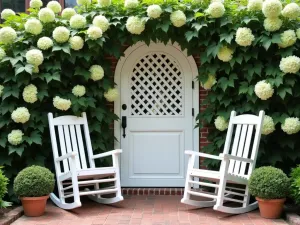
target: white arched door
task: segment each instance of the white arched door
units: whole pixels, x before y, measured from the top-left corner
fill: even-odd
[[[197,69],[194,61],[192,57],[188,57],[182,52],[178,46],[152,43],[148,46],[142,43],[140,43],[125,50],[125,57],[120,60],[117,67],[115,80],[119,89],[120,95],[119,101],[115,102],[115,113],[120,117],[120,121],[115,123],[115,134],[117,138],[116,147],[120,147],[123,151],[121,158],[121,185],[124,187],[184,187],[187,160],[183,150],[192,149],[198,151],[199,139],[198,129],[194,129],[195,123],[195,116],[198,111],[198,97],[199,95],[197,81],[193,85],[193,80],[197,74]]]

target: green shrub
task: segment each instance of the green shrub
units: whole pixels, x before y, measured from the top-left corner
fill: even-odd
[[[249,183],[249,190],[252,195],[263,199],[277,199],[284,198],[287,196],[289,188],[290,183],[289,179],[283,171],[277,168],[271,167],[272,166],[268,166],[264,167],[261,167],[254,170],[250,178]]]
[[[0,208],[4,207],[4,203],[3,198],[7,192],[8,179],[3,173],[0,167]]]
[[[37,197],[44,196],[49,194],[53,191],[55,182],[54,178],[54,174],[52,173],[46,168],[39,166],[32,166],[24,169],[18,174],[14,181],[14,191],[17,196],[22,197]]]
[[[291,178],[290,197],[296,202],[294,203],[300,204],[300,166],[297,167],[292,169],[290,176]]]

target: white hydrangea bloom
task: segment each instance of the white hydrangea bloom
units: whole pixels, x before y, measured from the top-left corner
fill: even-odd
[[[31,0],[30,3],[30,8],[39,9],[43,6],[43,4],[42,0]]]
[[[294,74],[298,72],[300,68],[300,58],[296,56],[287,56],[289,57],[282,58],[279,66],[281,71],[285,73],[290,73]]]
[[[5,56],[6,58],[6,53],[3,49],[3,48],[0,47],[0,62]]]
[[[67,111],[71,106],[71,101],[69,99],[65,99],[61,98],[58,96],[57,96],[53,98],[53,106],[58,109],[63,111]]]
[[[300,29],[299,27],[296,31],[297,38],[300,39]]]
[[[203,84],[201,82],[201,86],[206,90],[210,90],[215,83],[217,82],[216,79],[215,75],[209,74],[208,77],[207,81]]]
[[[62,8],[59,2],[57,1],[53,1],[55,0],[48,2],[47,7],[47,8],[51,9],[54,13],[60,13],[62,9]]]
[[[291,118],[286,118],[283,124],[281,124],[281,129],[286,133],[290,135],[290,134],[294,134],[298,132],[299,132],[300,128],[300,123],[299,118],[293,117],[289,117]]]
[[[4,86],[2,85],[0,85],[0,96],[2,96],[4,88]]]
[[[267,115],[265,115],[264,118],[263,122],[262,133],[263,135],[267,135],[275,131],[275,125],[273,120],[272,117],[271,117]]]
[[[260,98],[262,100],[266,100],[272,97],[274,93],[274,90],[271,84],[266,82],[267,81],[263,80],[258,82],[257,83],[255,86],[254,91],[258,98]]]
[[[284,17],[291,19],[297,19],[300,15],[300,6],[299,8],[298,4],[294,3],[289,3],[291,4],[287,4],[284,8],[281,13]]]
[[[94,16],[93,22],[92,22],[94,26],[100,27],[99,28],[103,31],[101,32],[105,32],[109,27],[109,22],[105,16],[100,15],[95,17]]]
[[[148,17],[152,18],[154,19],[159,18],[163,11],[162,10],[160,6],[158,5],[150,5],[149,7],[148,5],[147,12]]]
[[[69,40],[70,32],[66,27],[61,26],[54,28],[53,34],[52,34],[55,41],[59,43],[63,43],[68,41]]]
[[[238,45],[246,47],[251,45],[255,38],[253,34],[252,35],[252,30],[250,28],[242,27],[243,28],[238,28],[237,33],[236,31],[236,36],[235,40]]]
[[[41,65],[42,64],[44,59],[43,54],[40,50],[36,49],[32,49],[32,50],[27,51],[26,56],[27,63],[37,66]]]
[[[126,6],[124,7],[129,9],[132,8],[136,8],[139,4],[138,0],[125,0],[124,6]]]
[[[223,131],[227,129],[228,127],[228,123],[225,119],[224,117],[220,116],[218,116],[215,120],[214,122],[216,129],[220,130],[218,131]]]
[[[278,44],[279,47],[284,48],[291,46],[296,43],[297,38],[296,35],[295,31],[293,30],[286,30],[288,31],[284,31],[281,35],[281,43]]]
[[[93,81],[97,81],[102,79],[104,76],[104,72],[103,68],[99,65],[95,65],[91,66],[89,70],[91,73],[91,78]]]
[[[69,40],[70,45],[71,49],[75,50],[76,51],[81,50],[83,48],[84,44],[84,40],[79,36],[73,36],[75,37],[71,37]]]
[[[172,23],[175,27],[179,27],[183,26],[186,22],[186,17],[183,11],[179,10],[175,11],[170,14],[170,19]]]
[[[266,18],[264,21],[264,27],[266,31],[268,31],[272,32],[276,31],[280,29],[283,23],[281,19],[278,17],[273,17],[275,18],[271,17],[273,18]]]
[[[16,15],[14,11],[10,9],[4,9],[1,13],[1,19],[6,20],[8,17]]]
[[[18,107],[17,109],[12,112],[11,116],[12,120],[16,123],[23,123],[23,124],[29,121],[30,117],[30,114],[27,108],[25,107]]]
[[[75,85],[77,86],[73,87],[72,92],[76,97],[80,97],[84,96],[86,92],[86,88],[82,85]]]
[[[93,40],[96,40],[100,38],[101,36],[102,38],[102,31],[99,27],[93,26],[91,26],[87,31],[88,37]]]
[[[61,15],[63,19],[70,20],[71,17],[75,15],[76,15],[76,11],[72,8],[66,8],[63,10]]]
[[[39,12],[38,14],[39,20],[43,22],[44,23],[49,23],[54,21],[55,19],[55,14],[51,9],[47,8],[42,8]]]
[[[218,59],[224,62],[228,62],[232,59],[233,55],[232,57],[234,51],[226,46],[224,46],[220,48],[219,51],[217,55]]]
[[[127,19],[126,26],[127,29],[130,33],[139,35],[140,34],[145,30],[145,25],[144,23],[139,17],[135,16],[131,16]]]
[[[223,16],[225,12],[225,8],[223,4],[220,2],[212,2],[209,6],[207,10],[205,11],[213,18],[219,18]]]
[[[38,100],[37,96],[38,90],[37,92],[37,87],[35,85],[31,84],[29,85],[27,85],[24,89],[22,95],[25,102],[29,103],[33,103],[37,101]]]
[[[22,143],[23,142],[23,138],[22,140],[24,134],[21,130],[17,129],[19,130],[12,130],[8,135],[8,142],[12,145],[18,145]]]
[[[53,44],[52,38],[51,40],[49,37],[42,37],[41,39],[40,37],[37,43],[37,47],[40,49],[45,50],[49,50],[47,49],[52,48]]]
[[[248,0],[247,9],[249,11],[260,11],[262,10],[263,0]]]
[[[25,31],[34,35],[38,35],[42,32],[43,28],[43,26],[41,22],[40,21],[40,20],[33,18],[31,18],[27,20],[24,26],[25,27]]]
[[[9,27],[4,27],[0,29],[0,42],[2,42],[4,44],[10,44],[14,42],[17,37],[17,33],[16,32],[13,28]]]
[[[98,0],[99,5],[102,7],[107,7],[111,5],[111,0]]]
[[[85,27],[87,22],[85,17],[81,15],[77,14],[73,16],[72,16],[70,20],[70,27],[76,29],[80,29]]]
[[[118,98],[119,94],[117,89],[116,88],[113,88],[109,89],[106,93],[105,91],[104,96],[108,102],[113,102]]]
[[[90,0],[77,0],[77,4],[80,5],[90,5],[92,1]]]
[[[265,0],[263,3],[262,11],[266,18],[267,17],[278,17],[281,13],[282,8],[282,4],[280,0]]]

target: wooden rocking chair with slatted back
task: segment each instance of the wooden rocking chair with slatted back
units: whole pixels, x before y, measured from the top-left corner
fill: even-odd
[[[91,199],[97,202],[105,204],[109,204],[124,200],[121,194],[119,164],[119,154],[123,151],[119,149],[95,155],[93,153],[87,121],[86,113],[82,113],[82,117],[70,116],[62,116],[54,118],[51,112],[48,116],[50,131],[52,147],[54,159],[58,191],[58,197],[53,193],[49,194],[51,199],[58,207],[65,209],[73,209],[81,206],[80,196],[87,195]],[[112,167],[95,167],[95,159],[106,157],[107,156],[112,156]],[[108,194],[111,195],[108,197],[103,197]],[[59,142],[56,141],[58,136]],[[106,187],[100,187],[101,185]]]
[[[250,196],[248,188],[248,181],[252,172],[255,167],[257,155],[259,147],[262,126],[264,115],[264,111],[260,111],[259,116],[251,115],[248,114],[236,116],[236,112],[232,110],[228,129],[223,153],[218,156],[191,151],[186,151],[189,157],[184,195],[181,202],[198,207],[213,207],[215,210],[227,213],[238,214],[248,212],[258,207],[257,201],[250,204]],[[220,170],[216,171],[194,168],[196,155],[198,157],[208,158],[221,161]],[[211,191],[203,191],[203,186],[207,189],[211,188]],[[200,188],[192,188],[192,185],[200,186]],[[233,137],[233,142],[231,141]]]

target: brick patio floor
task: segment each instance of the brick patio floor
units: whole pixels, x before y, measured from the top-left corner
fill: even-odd
[[[54,206],[52,203],[48,203],[45,215],[37,218],[31,218],[23,216],[12,224],[15,225],[112,225],[119,224],[142,225],[227,225],[233,224],[246,225],[260,225],[283,224],[287,224],[283,219],[271,220],[260,218],[258,210],[247,214],[235,215],[231,215],[217,212],[210,208],[198,209],[180,203],[181,196],[127,196],[123,202],[112,205],[104,205],[88,201],[83,202],[83,206],[71,211],[66,211]]]

